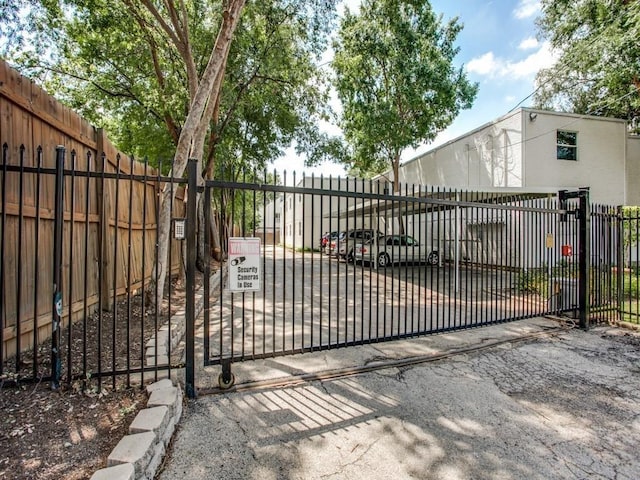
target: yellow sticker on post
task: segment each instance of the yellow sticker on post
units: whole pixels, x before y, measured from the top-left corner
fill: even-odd
[[[229,290],[232,292],[243,292],[260,291],[262,283],[261,256],[261,242],[260,238],[254,237],[230,237],[228,241],[228,274]]]
[[[547,249],[551,249],[554,248],[554,238],[553,234],[549,233],[547,233],[546,236],[546,247]]]

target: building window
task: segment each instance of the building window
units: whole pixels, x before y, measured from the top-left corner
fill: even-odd
[[[302,234],[302,222],[298,222],[298,236],[301,236]]]
[[[557,130],[557,159],[564,160],[568,160],[577,161],[577,132],[572,132]]]

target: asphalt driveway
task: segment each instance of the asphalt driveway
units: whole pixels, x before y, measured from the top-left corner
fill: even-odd
[[[557,329],[563,325],[541,318],[489,327],[417,339],[241,364],[235,370],[239,385],[236,392],[204,396],[189,402],[159,479],[524,479],[640,479],[640,334],[612,327],[598,327],[588,332],[572,329]],[[350,375],[359,366],[367,366],[364,373]]]
[[[225,287],[211,297],[207,329],[203,327],[196,333],[199,338],[208,337],[204,353],[212,361],[284,354],[409,336],[455,329],[531,316],[548,310],[548,299],[532,292],[522,292],[512,286],[518,281],[516,272],[463,267],[457,276],[452,265],[437,267],[426,265],[400,265],[378,270],[335,261],[318,253],[300,253],[277,247],[265,249],[263,289],[257,292],[233,293]]]

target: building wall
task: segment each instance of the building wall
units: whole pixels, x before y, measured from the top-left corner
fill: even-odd
[[[372,190],[377,191],[378,183],[348,178],[336,178],[306,177],[295,186],[302,188],[311,188],[323,191],[315,194],[289,193],[282,195],[283,200],[280,217],[281,225],[281,238],[284,245],[294,248],[319,248],[320,238],[323,233],[358,228],[376,228],[370,226],[378,220],[367,215],[350,213],[356,205],[360,205],[369,200],[361,198],[344,196],[343,192],[368,192]]]
[[[628,136],[626,142],[627,153],[626,172],[626,194],[625,205],[636,206],[640,206],[640,136]]]
[[[486,265],[498,265],[514,269],[537,269],[547,266],[556,266],[563,262],[574,261],[574,258],[563,257],[561,253],[563,244],[576,245],[578,228],[576,219],[570,216],[565,223],[560,223],[557,215],[532,211],[526,209],[556,209],[556,200],[549,198],[532,199],[515,201],[512,206],[525,208],[509,210],[494,208],[490,205],[480,208],[458,208],[417,215],[406,219],[406,233],[412,236],[422,244],[427,245],[438,251],[442,260],[454,262],[457,258],[460,262],[468,262]],[[547,235],[551,235],[553,246],[547,246]]]
[[[614,205],[624,204],[631,205],[640,203],[640,138],[627,136],[625,121],[621,120],[543,111],[521,108],[400,166],[400,183],[407,185],[440,185],[448,188],[487,191],[503,188],[519,188],[530,192],[552,191],[590,186],[592,202]],[[349,210],[364,200],[339,196],[338,191],[358,192],[371,190],[371,183],[351,179],[305,178],[298,183],[298,187],[322,189],[328,192],[323,195],[283,194],[277,208],[282,242],[289,247],[302,248],[317,248],[320,237],[324,232],[357,228],[377,228],[385,232],[388,226],[378,224],[379,220],[368,215],[348,214]],[[559,129],[577,133],[577,161],[557,160],[556,134]],[[378,178],[386,181],[393,175],[387,172]],[[436,241],[447,243],[446,235]],[[444,244],[440,246],[446,251],[448,247]]]
[[[523,187],[522,170],[521,111],[516,111],[447,143],[440,147],[403,164],[399,173],[400,181],[412,184],[437,185],[456,188],[478,189],[484,187]]]
[[[264,209],[259,213],[262,217],[259,221],[258,227],[256,230],[257,235],[261,237],[264,244],[279,244],[281,240],[281,220],[280,216],[282,211],[283,201],[283,194],[276,194],[274,198],[266,202]]]
[[[640,140],[627,138],[625,120],[551,112],[522,108],[453,140],[402,165],[399,174],[401,183],[431,185],[477,190],[486,188],[519,187],[533,191],[552,188],[565,189],[590,186],[592,202],[609,204],[640,203],[640,192],[636,193],[633,186],[640,184]],[[558,129],[577,133],[577,161],[558,160],[556,150]],[[627,157],[630,161],[626,170]],[[392,177],[388,171],[385,176]]]
[[[523,108],[479,128],[402,165],[400,171],[400,182],[484,191],[499,188],[518,188],[531,193],[549,192],[586,186],[590,187],[592,203],[615,205],[640,203],[640,138],[627,138],[627,124],[624,120],[543,111]],[[422,231],[439,232],[432,241],[440,247],[444,258],[454,258],[456,244],[461,259],[488,264],[505,262],[505,258],[494,258],[496,249],[481,238],[489,230],[502,240],[501,249],[506,248],[507,262],[511,265],[527,268],[538,267],[546,262],[553,265],[564,259],[559,256],[559,245],[549,250],[545,246],[545,234],[553,234],[556,244],[559,237],[551,224],[534,239],[528,230],[519,232],[520,227],[528,223],[515,212],[502,220],[482,221],[468,217],[463,208],[459,213],[460,225],[456,233],[451,230],[451,224],[446,218],[447,228],[430,225],[429,218],[420,219]],[[557,155],[557,130],[577,132],[577,160],[558,160]],[[519,252],[529,252],[529,258],[520,258]],[[497,233],[501,229],[509,234],[504,237]],[[482,230],[481,235],[474,230]]]
[[[626,186],[625,173],[627,134],[625,120],[523,109],[525,166],[523,187],[528,188],[549,187],[565,188],[590,187],[591,202],[615,205],[624,204]],[[577,132],[577,160],[557,160],[556,143],[556,134],[558,130]]]

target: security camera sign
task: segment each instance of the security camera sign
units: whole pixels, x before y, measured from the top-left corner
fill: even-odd
[[[230,237],[228,244],[228,268],[229,290],[233,292],[237,292],[260,291],[261,287],[261,245],[260,238]]]

